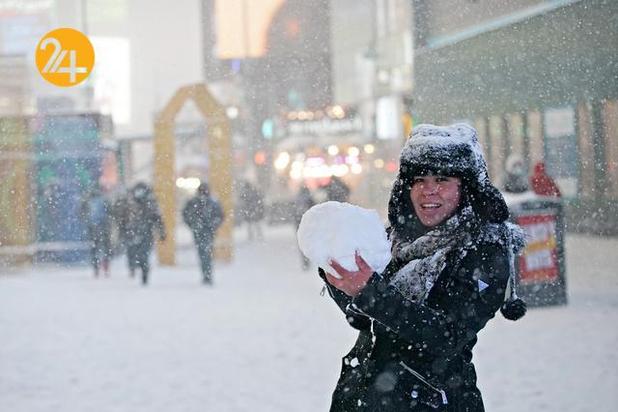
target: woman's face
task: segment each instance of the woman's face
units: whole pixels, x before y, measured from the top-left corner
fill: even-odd
[[[423,225],[427,227],[435,227],[454,214],[459,205],[461,194],[461,179],[457,177],[451,177],[432,175],[414,177],[410,193],[411,200],[416,214]]]

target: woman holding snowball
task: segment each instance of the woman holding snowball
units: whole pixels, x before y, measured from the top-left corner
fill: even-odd
[[[360,331],[354,347],[343,359],[340,378],[332,398],[331,411],[484,411],[483,402],[476,384],[476,373],[471,360],[478,333],[500,308],[507,319],[516,320],[525,314],[525,304],[515,296],[514,256],[524,245],[523,234],[519,228],[507,222],[508,210],[502,195],[490,182],[486,164],[474,129],[464,123],[446,127],[417,125],[401,153],[399,174],[392,188],[388,211],[391,261],[382,273],[375,273],[360,254],[355,257],[358,270],[351,272],[332,259],[329,263],[335,274],[319,269],[331,296],[344,312],[350,325]]]

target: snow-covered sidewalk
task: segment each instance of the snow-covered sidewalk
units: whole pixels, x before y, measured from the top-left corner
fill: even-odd
[[[352,345],[355,335],[329,298],[320,296],[321,283],[315,272],[302,272],[291,226],[268,228],[264,242],[248,243],[241,232],[234,262],[215,266],[215,286],[211,288],[200,285],[195,253],[190,249],[180,249],[177,267],[154,267],[151,284],[144,288],[128,277],[123,258],[113,262],[111,278],[94,279],[88,268],[37,267],[0,274],[0,410],[15,412],[81,412],[86,410],[111,412],[272,411],[326,411],[339,371],[340,359]],[[618,275],[618,240],[570,235],[566,246],[570,303],[563,307],[534,309],[523,319],[515,324],[498,317],[482,333],[474,356],[488,412],[535,411],[612,411],[618,402],[618,354]]]

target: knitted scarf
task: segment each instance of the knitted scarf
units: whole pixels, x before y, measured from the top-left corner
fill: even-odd
[[[442,224],[412,241],[403,238],[395,232],[391,233],[393,259],[402,267],[390,277],[389,284],[393,286],[405,297],[414,302],[423,303],[440,274],[445,269],[447,258],[452,251],[459,250],[458,258],[462,259],[466,254],[468,249],[475,243],[490,243],[503,245],[508,254],[510,262],[508,295],[512,299],[516,298],[515,289],[515,281],[514,258],[525,246],[525,234],[520,227],[509,222],[497,223],[481,223],[471,206],[466,206],[458,213],[449,218]]]
[[[392,253],[395,260],[405,265],[390,277],[389,284],[395,287],[403,296],[412,301],[422,303],[427,297],[437,278],[446,265],[447,256],[455,249],[460,249],[471,243],[473,228],[479,225],[471,206],[467,206],[440,225],[412,241],[401,239],[393,231],[392,240]]]

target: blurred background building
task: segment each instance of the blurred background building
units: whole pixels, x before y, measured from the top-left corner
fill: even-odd
[[[61,150],[51,159],[51,141],[64,141],[76,166],[69,176],[85,190],[102,176],[113,193],[139,180],[152,181],[154,120],[180,87],[203,82],[225,108],[232,125],[233,176],[251,181],[266,194],[267,207],[274,215],[273,221],[286,220],[286,208],[301,184],[307,184],[321,201],[324,188],[335,175],[351,188],[351,201],[384,213],[389,190],[398,167],[397,156],[413,123],[466,121],[478,127],[494,181],[502,182],[507,157],[520,154],[528,169],[543,160],[564,194],[570,230],[618,233],[618,8],[616,0],[199,0],[176,2],[168,0],[0,0],[0,156],[3,160],[0,193],[0,245],[30,245],[43,239],[41,229],[45,206],[33,200],[41,197],[60,169],[48,166],[69,156]],[[32,61],[38,40],[51,29],[69,26],[87,33],[96,50],[95,70],[87,81],[73,88],[59,88],[44,82]],[[209,125],[189,102],[175,119],[177,201],[189,195],[208,172],[206,133]],[[93,146],[75,143],[85,135],[92,139]],[[89,181],[81,171],[93,169]],[[96,166],[85,166],[94,155]]]
[[[418,0],[413,2],[415,13],[415,83],[413,113],[416,121],[445,123],[461,120],[474,124],[481,133],[494,180],[502,181],[507,157],[514,153],[521,155],[529,168],[538,161],[544,161],[550,175],[555,177],[566,201],[569,230],[617,231],[618,202],[618,58],[615,46],[618,42],[618,2],[603,0],[576,0],[466,1]]]

